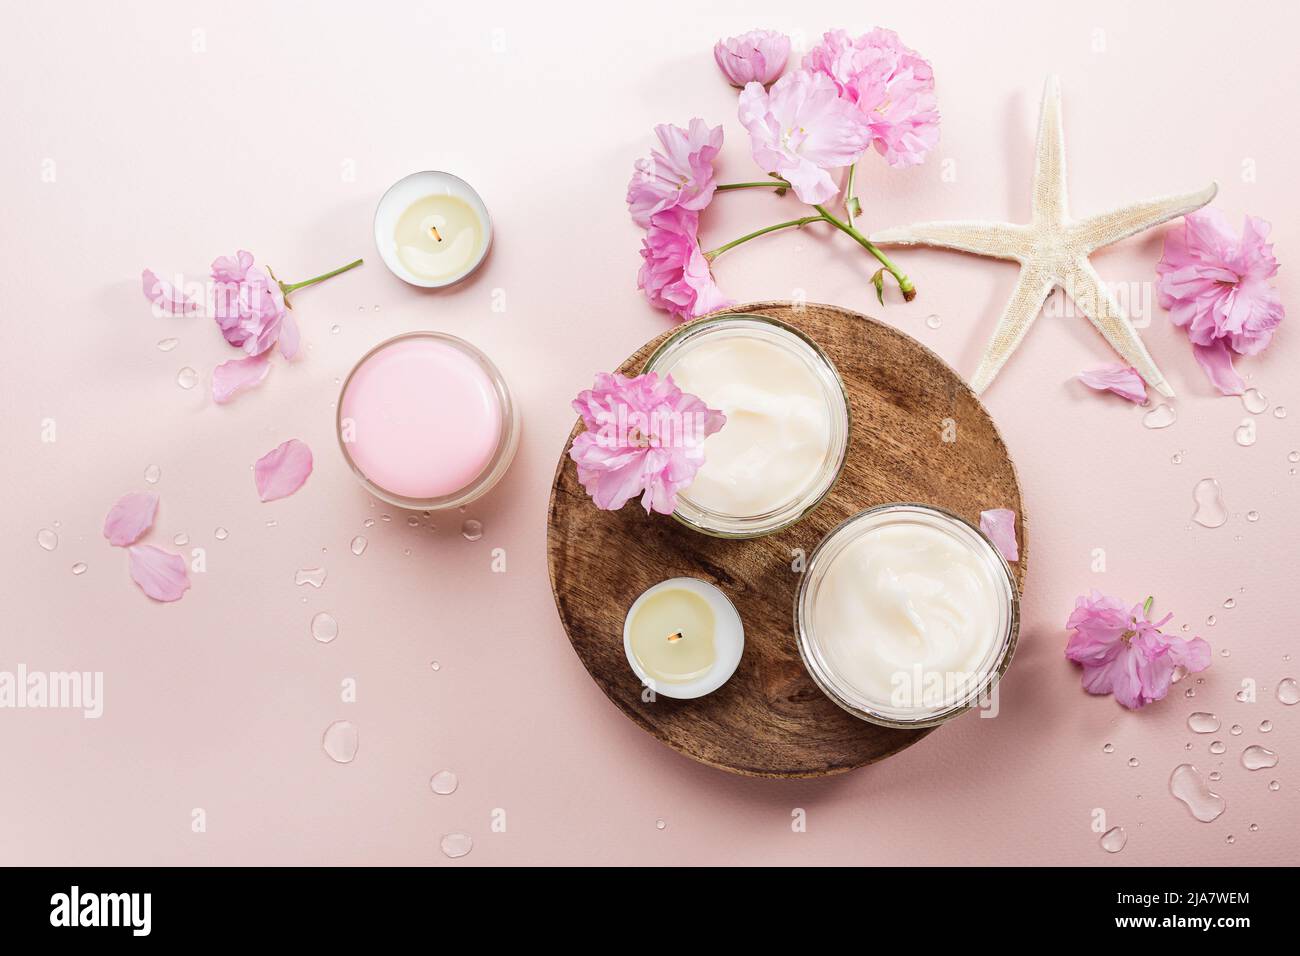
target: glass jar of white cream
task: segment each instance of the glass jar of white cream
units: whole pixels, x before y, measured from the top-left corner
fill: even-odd
[[[690,323],[668,338],[649,358],[644,371],[672,376],[675,385],[728,416],[724,427],[704,441],[704,462],[690,486],[677,494],[676,518],[693,529],[719,537],[752,538],[778,531],[798,521],[828,493],[843,467],[849,439],[849,405],[841,378],[827,356],[806,335],[783,323],[761,315],[736,314]]]
[[[1018,591],[1009,565],[986,536],[966,521],[942,509],[918,504],[889,504],[860,512],[831,531],[811,554],[795,601],[795,626],[800,653],[814,681],[837,704],[859,718],[889,727],[916,728],[935,726],[985,701],[1010,662],[1018,637]]]

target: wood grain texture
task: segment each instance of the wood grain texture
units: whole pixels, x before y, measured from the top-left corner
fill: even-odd
[[[850,444],[845,468],[830,494],[801,522],[774,535],[752,540],[723,540],[702,535],[665,516],[647,515],[635,499],[617,513],[597,510],[579,484],[565,444],[555,476],[548,517],[548,563],[557,608],[574,649],[596,683],[621,711],[650,733],[687,756],[726,771],[762,777],[809,777],[838,773],[880,760],[918,741],[927,732],[878,727],[847,714],[822,694],[803,668],[794,637],[793,611],[799,576],[791,567],[798,550],[809,555],[824,535],[845,518],[865,508],[889,502],[917,502],[941,506],[977,524],[981,510],[1006,506],[1017,512],[1020,561],[1012,566],[1022,591],[1029,545],[1015,468],[990,416],[964,381],[935,354],[902,332],[851,311],[829,305],[761,302],[725,310],[770,316],[804,331],[831,357],[845,383],[851,407]],[[716,584],[733,600],[744,622],[746,646],[741,664],[729,682],[712,694],[693,701],[642,700],[642,688],[623,655],[622,625],[629,606],[644,589],[673,576],[695,576]],[[618,369],[627,374],[638,374],[651,353],[675,328],[644,345]],[[945,419],[954,423],[956,441],[943,441]]]

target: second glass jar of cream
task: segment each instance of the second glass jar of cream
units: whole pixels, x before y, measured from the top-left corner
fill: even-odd
[[[963,519],[941,509],[917,504],[892,504],[869,509],[846,520],[826,536],[809,557],[795,604],[795,626],[799,650],[813,679],[832,700],[857,717],[890,727],[917,728],[937,725],[982,702],[1010,663],[1018,635],[1018,591],[1008,564],[987,537]]]
[[[773,533],[798,521],[828,493],[845,461],[849,436],[849,406],[842,381],[830,360],[809,338],[788,325],[764,316],[739,314],[692,322],[667,339],[650,358],[644,371],[670,375],[677,386],[727,415],[726,425],[704,442],[704,462],[691,485],[679,494],[675,517],[695,530],[721,537],[748,538]]]

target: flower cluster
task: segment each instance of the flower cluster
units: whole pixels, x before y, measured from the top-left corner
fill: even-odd
[[[891,274],[905,298],[915,297],[915,286],[854,224],[860,206],[852,190],[855,165],[866,149],[875,148],[892,167],[905,167],[921,162],[938,141],[938,118],[931,65],[889,30],[877,29],[855,38],[840,30],[831,31],[804,57],[801,68],[784,75],[791,48],[789,37],[761,29],[717,42],[713,53],[719,68],[730,83],[741,88],[737,116],[749,135],[752,157],[769,180],[718,185],[713,165],[723,145],[723,130],[696,117],[685,129],[667,124],[655,128],[660,147],[637,163],[626,196],[633,221],[645,231],[638,284],[652,304],[685,321],[730,305],[712,277],[711,262],[720,254],[748,240],[782,229],[824,221],[850,236],[881,263],[872,281],[883,303],[883,274]],[[699,246],[700,215],[719,192],[746,188],[772,188],[783,194],[789,190],[816,212],[761,229],[706,252]],[[836,216],[825,206],[843,193],[843,216]],[[842,184],[832,173],[847,168]]]
[[[1233,366],[1233,354],[1254,355],[1266,348],[1285,313],[1278,291],[1269,282],[1279,269],[1268,239],[1270,223],[1247,215],[1241,237],[1236,235],[1218,210],[1208,209],[1186,216],[1181,228],[1172,229],[1166,236],[1162,258],[1157,265],[1159,304],[1168,311],[1174,324],[1187,331],[1195,356],[1216,388],[1224,394],[1242,394],[1245,385]]]
[[[1091,694],[1112,694],[1121,705],[1134,710],[1166,696],[1179,668],[1184,674],[1202,671],[1210,665],[1210,644],[1200,637],[1186,639],[1162,633],[1160,629],[1171,619],[1172,614],[1153,622],[1149,617],[1153,599],[1131,608],[1121,601],[1094,590],[1089,595],[1079,597],[1066,626],[1072,631],[1065,653],[1067,658],[1083,666],[1082,685]]]

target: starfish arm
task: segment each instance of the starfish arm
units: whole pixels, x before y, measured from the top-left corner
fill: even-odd
[[[1110,244],[1203,207],[1214,198],[1218,190],[1217,183],[1212,183],[1207,187],[1198,191],[1136,202],[1106,213],[1084,219],[1071,225],[1069,231],[1072,240],[1079,241],[1090,251]]]
[[[1037,136],[1032,201],[1032,214],[1034,223],[1062,223],[1068,220],[1068,207],[1066,187],[1066,165],[1059,77],[1052,75],[1045,81]]]
[[[1137,331],[1106,287],[1091,263],[1084,257],[1064,277],[1067,291],[1076,305],[1088,318],[1125,362],[1134,367],[1144,380],[1161,395],[1172,398],[1174,393],[1148,352]]]
[[[1022,267],[1017,284],[971,381],[972,388],[978,393],[983,392],[1020,343],[1030,326],[1039,314],[1046,298],[1056,282],[1050,273],[1031,266]]]
[[[1021,260],[1027,255],[1029,247],[1029,233],[1027,228],[1017,224],[976,221],[941,221],[915,224],[881,230],[871,234],[868,239],[876,245],[924,245],[941,247],[979,255],[1004,259]]]

